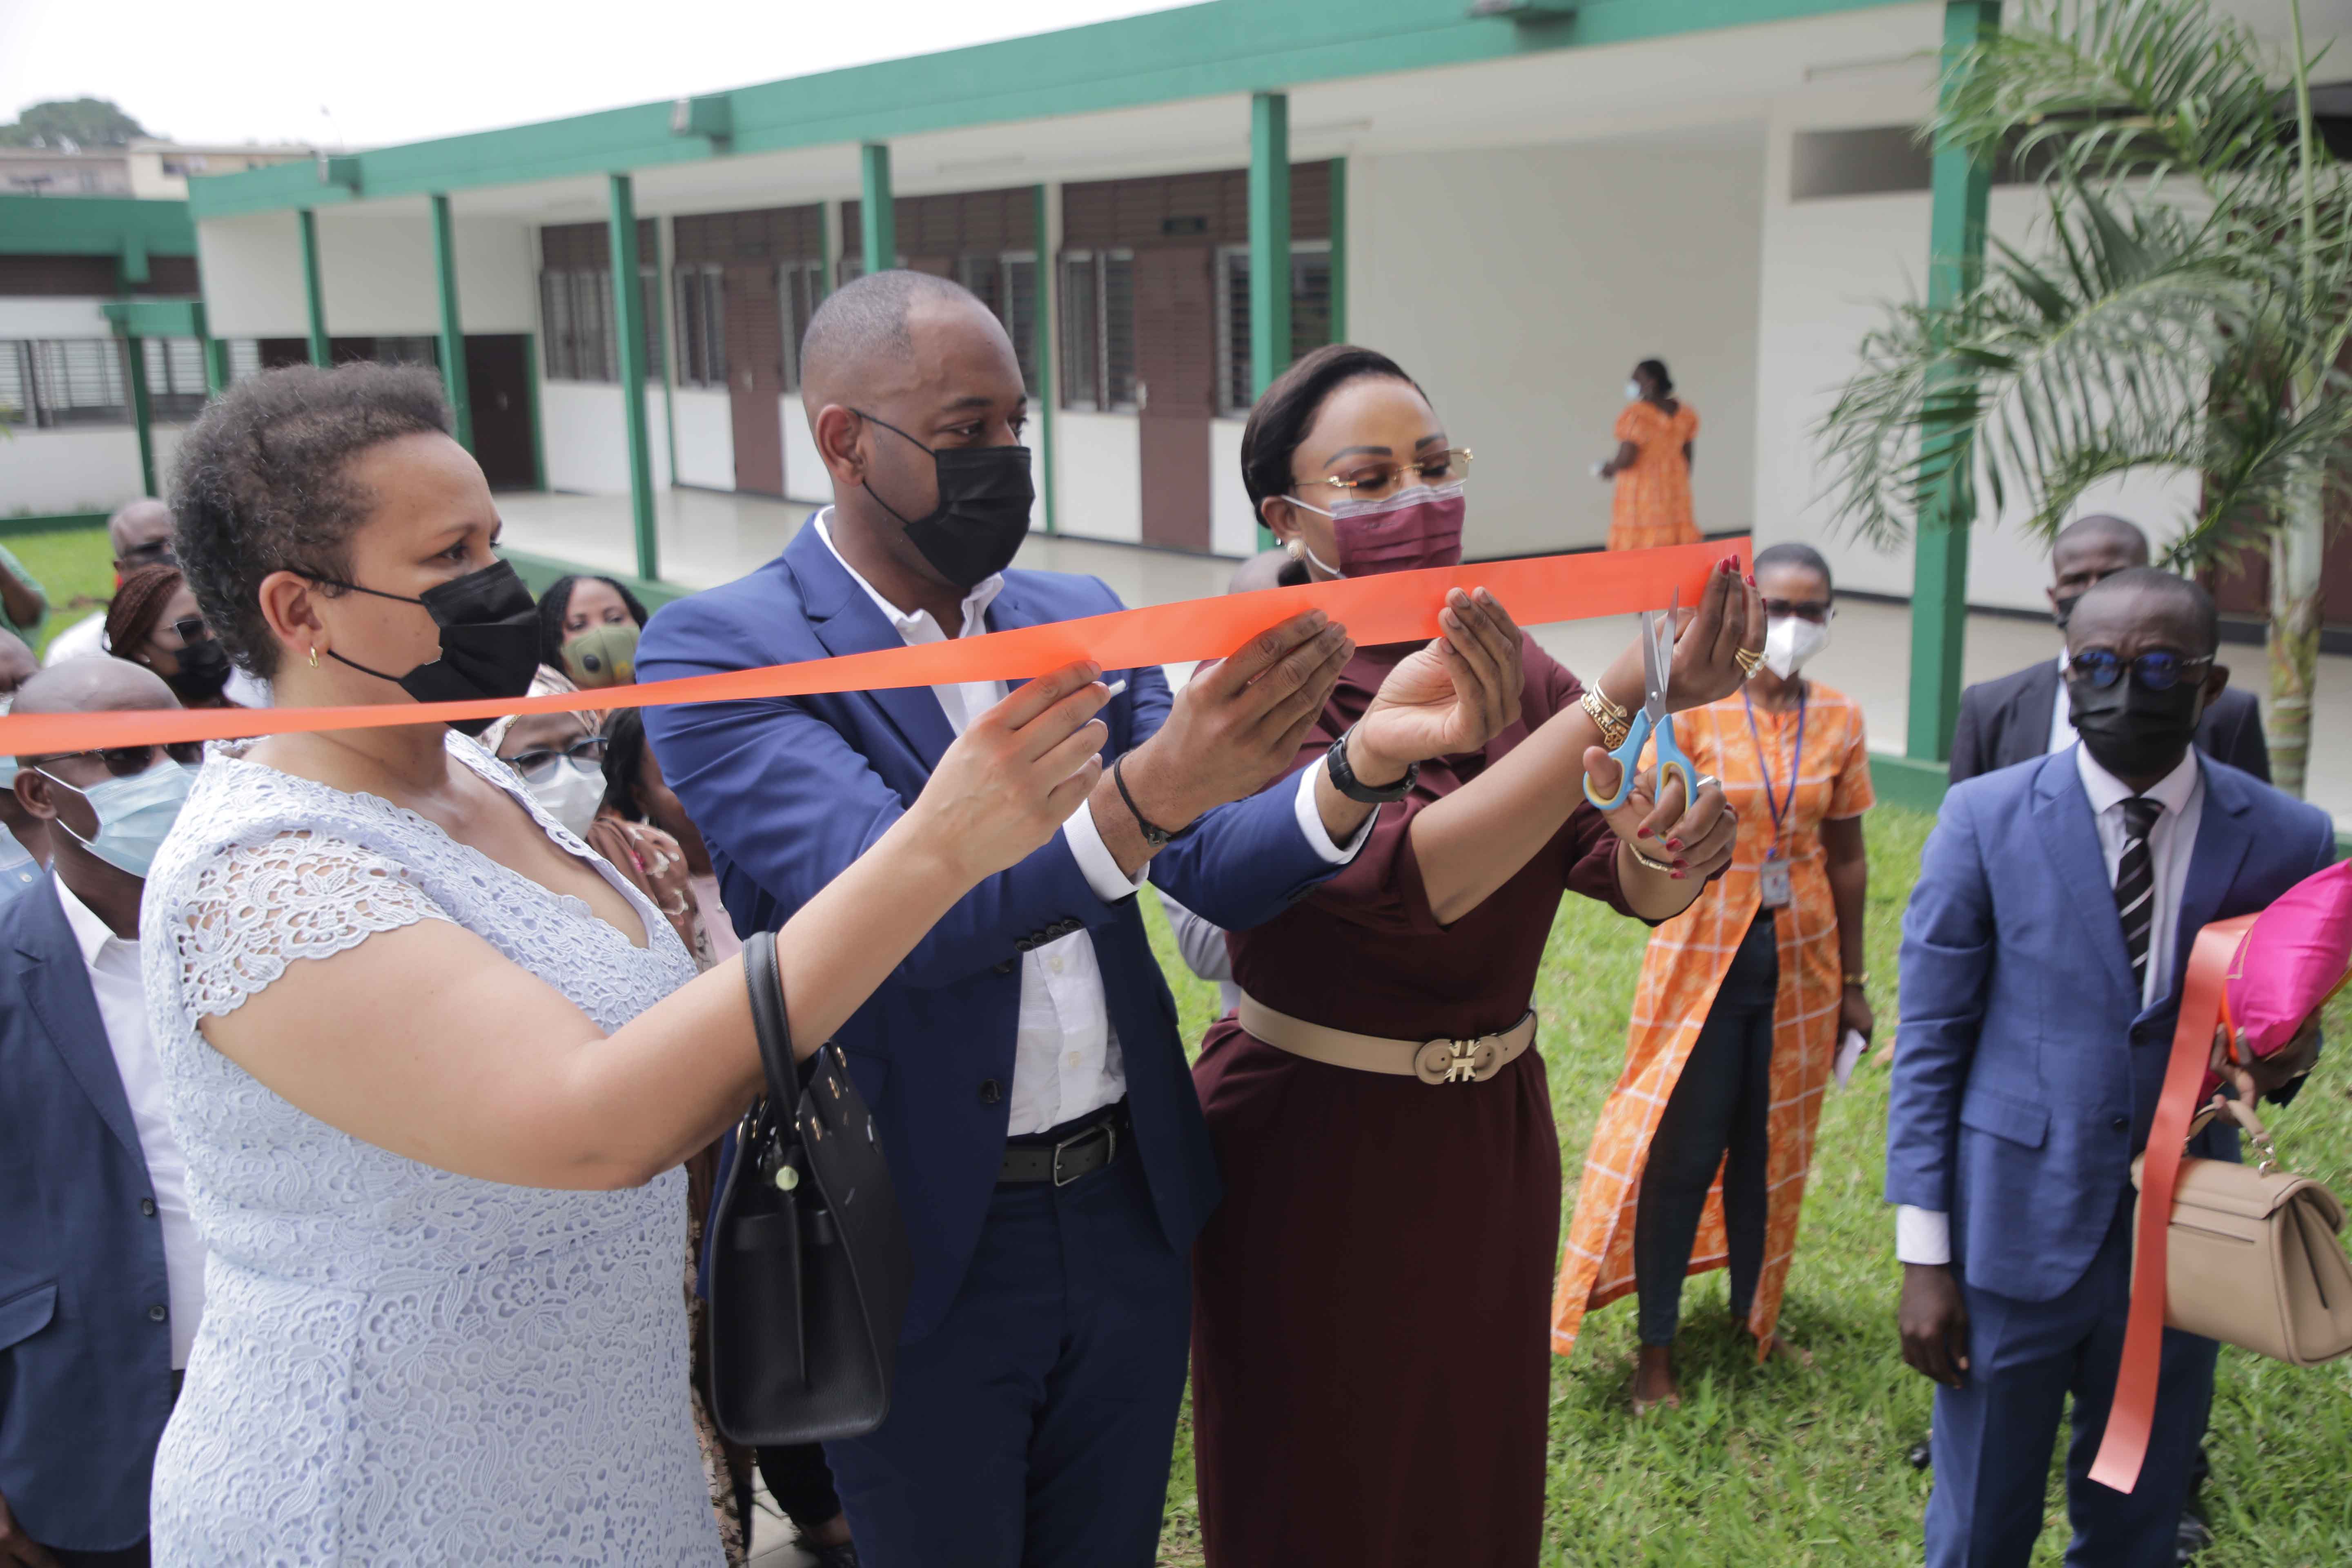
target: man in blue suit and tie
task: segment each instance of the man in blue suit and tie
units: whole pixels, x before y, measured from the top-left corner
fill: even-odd
[[[2067,1469],[2072,1563],[2081,1568],[2151,1568],[2174,1562],[2175,1531],[2211,1386],[2217,1345],[2167,1329],[2153,1437],[2136,1489],[2121,1494],[2088,1479],[2113,1396],[2128,1305],[2135,1196],[2128,1168],[2147,1140],[2169,1054],[2188,952],[2205,923],[2259,910],[2334,858],[2330,818],[2191,747],[2206,706],[2225,686],[2213,601],[2195,583],[2142,566],[2116,573],[2083,595],[2067,623],[2069,693],[2079,744],[1957,784],[1946,797],[1904,924],[1899,1028],[1890,1114],[1887,1185],[1905,1274],[1899,1321],[1906,1362],[1937,1382],[1927,1539],[1929,1568],[2022,1568],[2040,1529],[2050,1452],[2067,1394],[2074,1398]],[[2284,1100],[2316,1059],[2317,1030],[2309,1023],[2291,1048],[2256,1065],[2242,1088]],[[2200,1154],[2234,1159],[2235,1135],[2209,1130]]]
[[[871,1436],[826,1447],[862,1559],[871,1568],[1141,1567],[1153,1561],[1188,1342],[1190,1246],[1220,1188],[1169,994],[1133,898],[1145,875],[1220,926],[1245,929],[1271,917],[1350,858],[1377,802],[1401,796],[1415,760],[1378,705],[1326,762],[1278,784],[1352,647],[1318,612],[1286,621],[1171,698],[1158,668],[1111,671],[1104,780],[1054,843],[966,897],[836,1037],[881,1126],[913,1252],[914,1273],[888,1419]],[[1099,580],[1006,569],[1028,528],[1033,500],[1024,389],[1011,343],[987,308],[957,285],[908,271],[870,274],[831,296],[810,325],[803,352],[803,398],[837,498],[759,572],[659,611],[639,647],[641,676],[656,679],[843,655],[1100,614],[1121,607]],[[646,725],[662,771],[709,847],[730,916],[742,933],[776,927],[877,837],[913,799],[956,732],[1004,694],[999,682],[647,710]]]
[[[161,1068],[151,1040],[139,963],[138,919],[147,865],[187,791],[186,770],[160,746],[18,759],[15,800],[47,826],[53,871],[0,908],[0,960],[11,972],[0,996],[0,1564],[35,1568],[140,1568],[148,1562],[148,1498],[152,1462],[202,1310],[204,1251],[185,1203],[184,1164],[166,1118]],[[73,659],[32,677],[16,695],[16,713],[173,709],[179,703],[154,673],[124,660]]]

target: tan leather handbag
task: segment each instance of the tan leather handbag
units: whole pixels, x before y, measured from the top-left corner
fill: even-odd
[[[2312,1366],[2352,1352],[2352,1265],[2338,1237],[2346,1216],[2342,1201],[2317,1182],[2279,1169],[2270,1137],[2251,1108],[2231,1100],[2218,1104],[2242,1124],[2261,1161],[2253,1164],[2190,1157],[2180,1162],[2169,1225],[2166,1263],[2165,1323],[2169,1327],[2214,1339],[2299,1366]],[[2141,1162],[2134,1162],[2133,1178],[2139,1183]]]

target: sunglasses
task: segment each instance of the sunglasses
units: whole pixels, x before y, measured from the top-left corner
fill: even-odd
[[[607,745],[606,738],[601,735],[586,736],[564,748],[533,747],[504,759],[528,782],[543,783],[551,777],[559,764],[567,761],[582,773],[601,773]]]
[[[184,646],[210,639],[213,634],[205,619],[200,616],[181,618],[172,623],[172,628],[181,638]]]
[[[1816,624],[1824,624],[1835,616],[1834,605],[1826,601],[1793,601],[1766,597],[1761,601],[1768,618],[1792,617]]]
[[[2069,679],[2080,679],[2095,690],[2114,688],[2128,668],[2135,682],[2145,689],[2158,692],[2170,690],[2189,674],[2214,664],[2214,655],[2190,658],[2168,650],[2153,650],[2127,659],[2110,649],[2090,648],[2069,656]]]
[[[160,751],[175,763],[187,766],[200,765],[203,760],[203,744],[197,742],[145,744],[61,753],[46,760],[52,763],[80,757],[97,757],[111,777],[127,778],[142,773],[154,764],[156,753]]]

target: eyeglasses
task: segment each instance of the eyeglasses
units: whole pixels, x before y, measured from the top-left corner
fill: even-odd
[[[118,778],[132,777],[145,772],[154,763],[157,752],[164,752],[173,762],[188,766],[200,765],[203,760],[203,742],[190,742],[158,745],[153,743],[60,753],[46,760],[52,763],[80,757],[99,758],[110,776]]]
[[[2128,659],[2107,648],[2089,648],[2069,655],[2069,679],[2081,679],[2095,689],[2111,689],[2128,668],[2136,683],[2148,691],[2171,690],[2185,676],[2213,664],[2214,655],[2190,658],[2168,650],[2152,650]]]
[[[1382,492],[1402,481],[1437,485],[1466,480],[1474,457],[1469,448],[1455,447],[1417,458],[1406,463],[1382,462],[1352,471],[1349,477],[1323,477],[1301,482],[1305,485],[1328,487],[1352,498]]]
[[[210,639],[213,634],[206,621],[200,616],[181,618],[172,623],[172,628],[181,638],[184,646]]]
[[[1816,624],[1824,624],[1835,617],[1835,606],[1828,601],[1793,601],[1771,598],[1764,598],[1762,604],[1768,618],[1792,617]]]
[[[124,563],[142,567],[159,564],[177,564],[178,561],[172,542],[167,538],[153,541],[136,546],[126,552],[121,558]]]
[[[505,759],[528,782],[543,783],[552,777],[560,763],[567,762],[583,775],[601,773],[606,751],[607,740],[602,735],[585,736],[563,748],[538,747],[528,749]]]

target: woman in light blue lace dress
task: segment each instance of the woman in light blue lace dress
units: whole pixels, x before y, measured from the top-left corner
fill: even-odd
[[[677,1277],[685,1221],[679,1163],[741,1113],[761,1079],[740,960],[700,976],[666,920],[469,738],[417,723],[217,747],[150,876],[142,922],[149,998],[196,1219],[208,1246],[207,1309],[156,1464],[152,1536],[157,1563],[716,1563],[720,1555],[688,1415],[687,1338]],[[478,467],[455,440],[432,374],[363,365],[278,371],[240,385],[211,407],[182,445],[174,500],[178,551],[209,623],[287,707],[521,694],[536,663],[536,620],[490,550],[499,520]],[[950,749],[930,784],[860,859],[774,937],[796,1047],[812,1051],[971,886],[1045,844],[1099,773],[1097,671],[1079,666],[1019,690]]]

